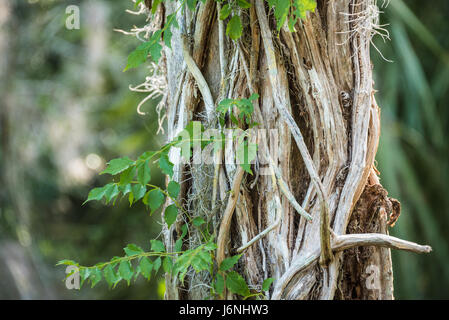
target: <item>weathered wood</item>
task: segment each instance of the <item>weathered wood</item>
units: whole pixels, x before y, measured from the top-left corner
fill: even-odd
[[[350,247],[372,245],[387,247],[376,250],[376,258],[366,257],[359,265],[375,264],[382,272],[383,294],[363,297],[393,299],[390,248],[426,251],[430,249],[387,236],[386,211],[371,216],[379,228],[362,232],[377,232],[381,235],[346,235],[352,214],[365,205],[366,197],[361,197],[363,191],[373,184],[379,185],[372,170],[380,134],[380,112],[374,97],[370,52],[372,17],[364,13],[376,5],[376,0],[348,0],[318,1],[317,10],[295,26],[296,32],[292,33],[285,27],[278,32],[263,0],[253,0],[249,15],[242,16],[245,32],[237,44],[223,37],[223,26],[217,20],[215,3],[199,3],[196,13],[178,12],[178,21],[182,21],[181,28],[174,30],[171,49],[165,48],[169,94],[168,129],[170,140],[192,119],[200,119],[209,127],[216,127],[212,109],[222,97],[243,98],[256,91],[260,97],[255,103],[255,112],[260,128],[267,129],[268,135],[257,139],[259,147],[254,176],[245,175],[236,163],[235,148],[230,144],[216,157],[223,162],[217,166],[186,166],[179,164],[179,154],[171,153],[170,158],[175,164],[175,179],[182,181],[188,176],[189,180],[183,183],[186,210],[211,220],[219,236],[218,260],[242,250],[244,255],[238,267],[245,275],[251,287],[260,288],[264,279],[271,276],[276,279],[268,298],[283,299],[334,299],[338,286],[349,292],[355,286],[341,274],[347,265],[348,256],[341,251]],[[184,288],[174,279],[166,277],[167,299],[203,298],[209,295],[205,276],[189,274]],[[164,231],[167,248],[171,249],[175,240],[176,226]],[[178,2],[166,2],[167,15],[174,12]],[[181,31],[194,35],[189,43]],[[349,297],[339,289],[336,298]],[[206,193],[214,196],[203,197],[198,193]],[[353,219],[366,219],[356,214]],[[361,20],[366,28],[358,28]],[[353,17],[365,17],[353,22]],[[317,261],[321,254],[322,266]]]

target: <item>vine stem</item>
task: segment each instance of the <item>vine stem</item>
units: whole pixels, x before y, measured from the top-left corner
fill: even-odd
[[[329,208],[325,191],[308,150],[301,132],[297,124],[288,110],[289,105],[288,94],[281,87],[281,80],[278,75],[277,65],[274,46],[272,40],[272,35],[265,10],[263,1],[255,1],[255,5],[266,55],[269,77],[273,93],[274,101],[279,113],[289,128],[294,139],[297,145],[307,170],[316,189],[321,203],[320,220],[321,218],[320,231],[321,252],[320,263],[324,266],[328,266],[333,259],[333,255],[330,244],[330,233]]]

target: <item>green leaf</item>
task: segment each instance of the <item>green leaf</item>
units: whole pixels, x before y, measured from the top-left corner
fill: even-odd
[[[238,255],[224,259],[220,265],[220,271],[227,271],[229,270],[238,262],[242,255],[240,255],[242,254]]]
[[[125,158],[114,159],[109,162],[108,161],[107,167],[104,171],[99,174],[108,174],[115,175],[124,171],[134,164],[135,162],[127,157],[123,157]]]
[[[197,273],[204,270],[209,270],[209,269],[213,262],[210,252],[209,252],[205,250],[200,250],[193,258],[191,261],[191,264],[194,269]]]
[[[77,265],[79,264],[72,260],[63,259],[65,260],[60,260],[56,265],[56,266],[63,265]]]
[[[233,293],[238,294],[245,297],[251,294],[245,280],[244,279],[241,275],[234,271],[231,271],[231,272],[227,274],[226,281],[226,287]]]
[[[103,273],[105,279],[109,286],[110,287],[116,284],[120,279],[116,274],[116,273],[114,270],[112,265],[110,264],[104,268]]]
[[[151,8],[151,13],[154,15],[156,12],[159,5],[163,0],[154,0]]]
[[[190,10],[193,11],[195,10],[197,2],[197,0],[187,0],[187,5]]]
[[[221,20],[225,20],[230,14],[232,10],[231,6],[229,4],[225,4],[221,9],[219,15],[219,19]]]
[[[146,193],[146,187],[139,184],[134,184],[132,187],[132,191],[134,202],[136,202],[144,197]]]
[[[249,143],[246,141],[242,142],[244,143],[240,142],[237,145],[237,154],[236,152],[237,161],[245,171],[251,174],[252,174],[251,166],[251,162],[255,159],[257,155],[257,151],[258,147],[257,144]]]
[[[107,204],[108,203],[119,195],[120,191],[118,185],[114,183],[112,183],[105,186],[107,187],[104,194]]]
[[[176,220],[178,215],[178,209],[175,204],[169,206],[165,209],[164,218],[166,223],[167,223],[169,229]]]
[[[171,45],[172,33],[172,29],[171,31],[172,26],[176,28],[179,28],[178,21],[177,23],[176,17],[176,13],[174,13],[167,16],[166,20],[168,24],[164,32],[164,42],[167,47],[171,49]]]
[[[153,268],[155,272],[156,274],[160,268],[162,261],[161,262],[161,257],[159,257],[154,261],[153,266]]]
[[[102,278],[102,273],[100,269],[98,268],[94,268],[89,278],[91,282],[91,288],[95,287],[97,283],[98,284],[101,280]]]
[[[162,30],[155,31],[147,42],[143,43],[134,50],[128,57],[127,65],[124,70],[125,72],[129,69],[138,67],[140,65],[145,62],[149,54],[153,61],[157,63],[161,56],[161,51],[162,47],[159,43],[162,34]]]
[[[244,0],[237,0],[237,3],[240,8],[247,9],[251,7],[251,4]]]
[[[170,273],[173,267],[173,263],[172,258],[168,257],[165,257],[163,261],[163,269],[166,273]]]
[[[119,185],[119,191],[122,192],[123,196],[127,195],[128,193],[132,192],[132,186],[131,184],[128,184],[124,185]]]
[[[145,196],[143,200],[143,204],[149,205],[151,211],[151,215],[155,211],[161,207],[165,200],[165,196],[160,189],[156,188],[148,192]]]
[[[134,196],[132,192],[129,194],[129,201],[130,207],[131,207],[134,201]]]
[[[83,205],[88,202],[91,201],[95,200],[99,201],[103,198],[108,187],[108,185],[101,187],[92,189],[89,193],[88,198],[83,204]]]
[[[197,273],[204,270],[209,270],[213,262],[210,251],[209,253],[205,248],[204,245],[199,246],[199,247],[185,251],[177,260],[173,268],[173,273],[176,277],[179,273],[179,278],[181,282],[183,282],[185,275],[191,265]]]
[[[276,19],[277,23],[277,29],[280,30],[284,23],[286,19],[290,9],[291,5],[291,0],[277,0],[275,6],[274,15]]]
[[[150,41],[154,41],[152,44],[149,48],[149,54],[152,61],[153,59],[153,62],[158,63],[159,59],[160,59],[161,55],[162,46],[159,44],[159,40],[161,36],[162,33],[161,30],[157,30],[153,35]]]
[[[242,34],[243,30],[242,24],[239,16],[236,15],[232,17],[228,23],[226,30],[226,34],[233,40],[236,40],[240,38]]]
[[[182,239],[178,239],[175,243],[175,247],[174,248],[175,252],[179,252],[182,251],[183,240]]]
[[[224,279],[222,275],[221,274],[217,274],[215,282],[215,289],[216,293],[221,294],[219,295],[223,294],[224,288]]]
[[[211,242],[210,242],[206,244],[205,243],[204,249],[207,251],[212,251],[216,249],[217,249],[217,245],[215,243]]]
[[[167,190],[171,198],[175,199],[178,197],[180,190],[180,186],[177,182],[173,181],[169,181],[171,182],[168,184]]]
[[[274,278],[268,278],[264,280],[262,286],[262,290],[264,291],[268,291],[270,289],[272,282],[273,284]]]
[[[144,161],[149,160],[157,153],[153,151],[148,151],[144,152],[141,156],[139,156],[138,160]]]
[[[256,93],[254,93],[249,97],[249,101],[250,99],[251,101],[259,99],[260,96]]]
[[[134,244],[129,244],[122,250],[124,250],[127,256],[131,256],[140,254],[144,253],[144,250],[140,247]]]
[[[134,51],[129,54],[126,67],[123,71],[126,71],[130,69],[135,68],[139,66],[146,61],[147,58],[149,53],[149,46],[152,44],[149,42],[145,42],[138,46]]]
[[[188,231],[188,227],[187,224],[183,224],[181,228],[182,232],[180,239],[182,239],[186,236]]]
[[[142,275],[148,280],[150,280],[151,276],[151,272],[153,269],[153,264],[149,258],[145,257],[143,258],[142,258],[139,265],[141,270]]]
[[[164,153],[163,153],[160,158],[159,161],[159,165],[163,173],[167,175],[171,178],[173,175],[173,169],[174,165],[169,161],[168,154]]]
[[[295,12],[294,12],[296,16],[302,19],[306,19],[306,14],[308,11],[313,12],[315,11],[317,5],[316,0],[294,0],[294,5],[296,8]]]
[[[127,281],[128,284],[128,286],[133,275],[133,270],[130,262],[128,261],[121,261],[118,270],[120,277]]]
[[[150,161],[148,160],[145,161],[140,163],[139,164],[137,167],[137,180],[140,184],[145,186],[151,179],[150,166],[149,167]]]
[[[120,178],[119,186],[124,186],[130,184],[133,180],[135,173],[136,168],[137,167],[133,166],[131,167],[130,167],[121,173]]]
[[[84,283],[86,279],[88,279],[91,273],[91,269],[87,268],[80,268],[79,271],[80,278],[81,280],[81,284],[83,284]]]
[[[151,250],[154,252],[165,252],[165,247],[162,241],[153,239],[153,240],[150,241],[151,245]]]
[[[197,227],[199,227],[205,223],[207,222],[203,219],[204,218],[198,217],[193,220],[193,225]]]

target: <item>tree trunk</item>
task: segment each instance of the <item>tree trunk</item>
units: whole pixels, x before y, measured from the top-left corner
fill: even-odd
[[[378,247],[357,248],[345,242],[355,238],[338,238],[346,233],[387,233],[388,213],[398,214],[398,203],[387,197],[387,193],[379,183],[374,163],[380,132],[380,110],[375,101],[370,56],[370,42],[374,32],[376,0],[319,0],[316,11],[297,23],[293,33],[285,26],[277,33],[273,14],[262,0],[253,0],[248,14],[241,15],[244,28],[243,35],[237,43],[223,36],[223,26],[217,17],[217,2],[209,0],[204,3],[199,2],[195,12],[181,10],[176,14],[181,27],[174,30],[171,49],[165,48],[164,57],[168,89],[168,140],[172,139],[192,120],[201,120],[207,128],[218,127],[213,107],[224,98],[248,98],[254,91],[261,96],[255,104],[256,121],[259,125],[257,137],[258,157],[252,167],[254,175],[244,174],[235,161],[235,150],[230,145],[219,155],[220,165],[182,164],[176,151],[169,155],[175,166],[175,179],[182,182],[181,200],[183,205],[194,217],[200,216],[214,224],[218,239],[217,259],[236,254],[237,250],[266,229],[272,229],[246,249],[238,267],[251,287],[260,289],[264,278],[273,277],[275,281],[267,297],[273,299],[370,299],[374,298],[393,299],[392,273],[390,249]],[[174,278],[166,277],[166,299],[201,299],[209,295],[207,274],[189,274],[183,286]],[[181,223],[164,230],[166,250],[172,250],[180,230]],[[165,16],[174,12],[178,4],[174,2],[165,2]],[[200,239],[194,234],[184,246],[196,246]],[[297,212],[302,210],[313,216],[311,222]],[[387,246],[381,238],[379,246]],[[235,298],[228,292],[227,299]],[[203,76],[207,87],[200,81]],[[198,67],[196,75],[192,65]]]

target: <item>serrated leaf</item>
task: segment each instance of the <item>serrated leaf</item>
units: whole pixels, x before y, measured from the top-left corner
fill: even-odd
[[[193,225],[197,227],[199,227],[205,223],[207,222],[203,219],[204,218],[198,217],[193,220]]]
[[[197,0],[187,0],[187,7],[192,11],[194,11],[196,7]]]
[[[118,270],[120,277],[127,281],[128,284],[128,286],[133,275],[133,270],[130,262],[128,261],[121,261]]]
[[[183,224],[181,228],[182,232],[180,239],[182,239],[186,236],[188,231],[188,227],[187,224]]]
[[[212,251],[216,249],[217,249],[217,245],[215,243],[211,242],[208,243],[204,245],[204,249],[208,251]]]
[[[146,61],[147,58],[149,53],[149,48],[150,44],[149,42],[145,42],[138,46],[135,50],[130,53],[127,60],[127,64],[124,70],[123,69],[124,72],[130,69],[135,68],[139,66]]]
[[[152,214],[158,209],[161,207],[165,200],[165,196],[160,189],[157,188],[150,191],[144,196],[143,203],[149,206]]]
[[[148,280],[150,280],[151,276],[151,273],[153,269],[153,264],[150,259],[146,258],[148,257],[143,257],[140,262],[140,264],[139,264],[142,275]]]
[[[247,9],[251,7],[251,4],[244,0],[237,0],[237,3],[240,8]]]
[[[159,161],[159,166],[164,174],[168,175],[171,178],[173,175],[173,167],[174,165],[170,162],[167,154],[165,153],[161,155]]]
[[[153,240],[150,241],[151,245],[151,250],[154,252],[165,252],[165,247],[162,241],[153,239]]]
[[[162,263],[162,261],[160,257],[159,257],[156,259],[155,260],[153,264],[153,268],[155,271],[156,274],[159,270]]]
[[[116,284],[116,282],[120,280],[120,278],[118,278],[115,271],[114,270],[112,265],[110,264],[106,266],[103,271],[103,275],[105,279],[109,286],[110,287],[111,287]]]
[[[229,4],[225,4],[221,9],[219,15],[219,19],[221,20],[225,20],[230,14],[232,10],[231,6]]]
[[[140,247],[134,244],[129,244],[122,250],[124,250],[127,256],[131,256],[140,254],[144,253],[144,250]]]
[[[161,56],[162,47],[159,43],[158,41],[157,41],[150,46],[149,51],[150,57],[153,62],[158,63],[159,60]]]
[[[251,101],[259,99],[260,96],[258,95],[260,94],[254,93],[249,97],[249,101],[250,99]]]
[[[268,278],[264,280],[262,286],[262,290],[264,291],[268,291],[270,289],[272,282],[273,284],[274,278]]]
[[[88,279],[91,273],[91,269],[87,268],[80,268],[79,271],[79,273],[81,281],[81,286],[85,281],[87,279]]]
[[[153,151],[148,151],[144,152],[141,156],[139,156],[138,160],[144,161],[149,160],[157,153]]]
[[[139,184],[134,184],[132,187],[132,191],[134,202],[136,202],[138,201],[144,197],[146,193],[146,187]]]
[[[145,161],[140,163],[139,164],[137,167],[137,180],[140,184],[145,186],[151,180],[151,176],[150,167],[149,165],[150,161],[148,160]]]
[[[57,262],[56,266],[63,265],[78,265],[78,263],[74,262],[76,261],[70,260],[65,259],[63,260],[58,261],[58,264]]]
[[[108,187],[108,185],[101,187],[92,189],[89,193],[88,198],[83,204],[83,205],[88,202],[91,201],[95,200],[99,201],[103,198]]]
[[[130,184],[126,184],[128,185],[119,185],[119,189],[121,193],[122,191],[123,196],[127,195],[128,193],[132,192],[132,185]]]
[[[173,267],[173,262],[171,258],[169,257],[165,257],[163,261],[163,269],[166,273],[170,273]]]
[[[251,166],[251,162],[255,159],[257,155],[257,151],[258,147],[257,144],[249,143],[246,141],[242,143],[238,143],[236,155],[237,161],[245,171],[251,174],[252,174]]]
[[[169,229],[176,220],[178,215],[178,208],[174,204],[169,206],[165,209],[164,216],[165,221],[167,224]]]
[[[136,168],[133,166],[127,169],[120,174],[120,179],[119,186],[125,186],[131,183],[134,177]]]
[[[182,239],[178,239],[175,243],[174,250],[176,252],[181,252],[182,250],[183,241]]]
[[[216,293],[221,294],[219,295],[223,294],[224,288],[224,279],[222,275],[221,274],[217,274],[215,282],[215,289]]]
[[[220,271],[227,271],[234,267],[234,265],[238,262],[242,255],[235,255],[237,256],[230,257],[223,260],[220,265]]]
[[[125,158],[120,158],[111,160],[107,165],[106,169],[99,174],[108,174],[115,175],[124,171],[134,164],[135,162],[127,157],[123,157]]]
[[[233,293],[238,294],[244,297],[250,295],[250,292],[247,284],[243,277],[235,271],[232,271],[226,275],[226,287]]]
[[[113,183],[112,184],[108,184],[104,194],[107,204],[108,203],[119,195],[120,191],[118,185]]]
[[[178,197],[180,190],[180,185],[176,182],[171,180],[167,187],[167,190],[171,198],[175,199]]]
[[[95,287],[97,283],[98,284],[101,281],[102,277],[102,273],[100,269],[98,268],[94,268],[91,273],[90,277],[89,278],[91,282],[91,288]]]
[[[240,38],[242,34],[243,30],[241,20],[239,16],[235,15],[230,20],[227,25],[226,32],[226,33],[232,40],[236,40]]]
[[[193,258],[191,262],[192,266],[197,273],[204,270],[208,270],[213,262],[211,255],[208,251],[204,250],[199,250],[199,251]]]
[[[127,65],[124,70],[125,72],[129,69],[138,67],[140,65],[145,62],[149,55],[152,60],[157,63],[161,56],[162,47],[159,43],[160,37],[161,39],[162,30],[158,30],[150,37],[149,41],[143,43],[136,48],[128,57]]]
[[[306,19],[306,15],[308,11],[313,12],[315,11],[317,5],[316,0],[296,0],[294,1],[294,5],[296,8],[295,13],[298,17],[302,19]]]

